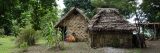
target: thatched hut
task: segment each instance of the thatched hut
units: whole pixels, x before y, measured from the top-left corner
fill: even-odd
[[[56,24],[55,28],[58,28],[62,33],[63,39],[66,39],[66,36],[69,35],[74,35],[74,36],[76,39],[76,41],[86,41],[88,36],[89,36],[87,32],[88,20],[89,20],[80,9],[76,8],[72,7],[74,8],[71,8],[70,12],[69,10],[68,12],[65,16],[61,18],[59,22]]]
[[[129,24],[128,21],[125,20],[119,13],[117,9],[113,8],[99,8],[101,9],[97,11],[100,11],[91,19],[88,28],[89,26],[89,30],[91,39],[91,47],[94,48],[102,47],[106,46],[119,47],[132,47],[132,31],[136,28],[132,26],[134,25]]]

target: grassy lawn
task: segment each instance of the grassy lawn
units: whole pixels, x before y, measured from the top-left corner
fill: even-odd
[[[0,37],[0,53],[9,53],[13,52],[14,49],[16,49],[15,44],[15,40],[16,38],[12,36],[6,36],[4,37]],[[42,38],[38,40],[36,44],[44,44],[48,41],[44,40],[44,38]]]
[[[15,37],[9,36],[7,37],[0,37],[0,53],[11,53],[13,51],[11,50],[15,48],[15,44],[14,41]]]
[[[38,39],[36,43],[37,44],[46,44],[47,43],[47,39],[46,41],[45,38],[42,37]]]
[[[13,52],[13,50],[17,49],[15,46],[15,39],[17,39],[13,36],[3,36],[5,37],[0,37],[0,53],[9,53]],[[37,42],[36,44],[45,44],[47,42],[44,38],[40,38]]]

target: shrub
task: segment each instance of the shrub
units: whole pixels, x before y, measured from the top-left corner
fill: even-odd
[[[19,26],[15,25],[14,25],[12,29],[13,29],[13,34],[16,38],[18,35],[19,32],[20,34],[21,28]]]
[[[35,45],[36,40],[38,39],[37,34],[38,36],[37,31],[36,31],[33,29],[28,27],[23,29],[22,29],[18,35],[16,42],[17,46],[20,47],[22,47],[20,46],[27,44],[26,45],[30,46]],[[24,44],[24,43],[25,43],[25,44]]]
[[[63,44],[65,43],[63,42],[59,42],[59,43],[54,46],[53,45],[50,49],[49,47],[49,50],[53,50],[57,51],[61,50],[65,50],[70,47],[67,46]]]
[[[21,48],[27,48],[28,47],[27,42],[24,42],[18,46]]]

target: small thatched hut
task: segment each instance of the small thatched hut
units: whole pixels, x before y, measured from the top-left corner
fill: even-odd
[[[119,47],[132,47],[132,31],[136,28],[132,26],[134,25],[129,24],[119,13],[117,9],[111,8],[99,8],[101,9],[97,11],[100,11],[91,19],[88,28],[89,26],[89,30],[91,39],[91,47],[94,48],[102,47],[106,46]]]
[[[69,10],[68,13],[63,17],[62,17],[60,21],[56,24],[55,28],[59,28],[59,29],[62,33],[63,39],[66,39],[66,36],[69,35],[74,35],[74,36],[76,39],[76,41],[86,41],[88,36],[90,35],[87,33],[88,19],[80,9],[76,8],[72,7],[74,8],[71,8],[70,12]]]

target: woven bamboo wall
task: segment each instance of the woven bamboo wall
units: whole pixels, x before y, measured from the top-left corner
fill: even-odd
[[[89,36],[87,32],[87,28],[88,24],[87,20],[80,14],[72,14],[70,17],[69,15],[70,19],[63,20],[66,22],[63,22],[63,25],[67,27],[67,35],[69,35],[73,33],[77,34],[76,35],[77,41],[87,41],[87,37]]]
[[[117,47],[128,48],[132,47],[132,34],[126,33],[111,33],[107,32],[109,33],[99,33],[91,34],[91,47],[94,48],[105,47],[106,46]]]

